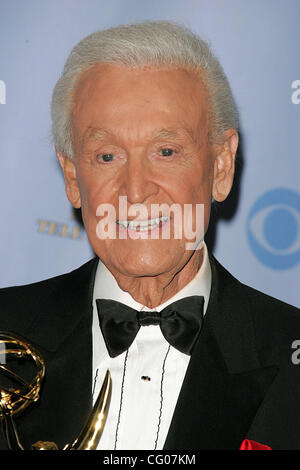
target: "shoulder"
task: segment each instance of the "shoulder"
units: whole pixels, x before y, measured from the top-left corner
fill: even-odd
[[[273,322],[278,323],[283,326],[283,325],[287,319],[296,323],[300,321],[300,313],[299,309],[295,306],[289,304],[246,285],[242,283],[239,283],[245,291],[250,303],[253,316],[257,321],[260,317],[264,316],[265,320],[269,322]]]
[[[257,346],[262,360],[268,360],[289,363],[297,340],[300,342],[300,310],[296,307],[265,294],[241,283],[247,297],[250,307],[254,328]]]
[[[98,258],[93,258],[83,265],[72,271],[53,277],[44,280],[29,284],[18,286],[0,288],[0,296],[1,302],[9,302],[13,300],[24,299],[28,297],[33,297],[38,294],[43,295],[50,296],[53,291],[57,292],[67,288],[71,285],[75,287],[81,282],[83,278],[90,276],[92,270],[97,266]]]
[[[289,360],[293,351],[293,344],[298,340],[300,341],[300,310],[296,307],[266,294],[239,281],[214,259],[213,260],[218,271],[218,276],[223,286],[224,295],[232,299],[234,297],[238,299],[237,304],[240,308],[249,312],[255,337],[256,347],[263,363],[272,362],[272,361],[279,362]],[[240,310],[239,315],[242,315]]]
[[[283,336],[285,333],[296,332],[300,333],[300,310],[295,306],[289,304],[262,292],[242,283],[243,282],[237,281],[241,290],[248,301],[249,306],[254,323],[258,331],[263,327],[269,326],[272,330],[275,330]]]
[[[0,330],[4,330],[17,323],[21,325],[30,322],[30,319],[35,317],[37,312],[41,313],[59,304],[60,306],[68,301],[68,296],[72,295],[77,296],[83,286],[90,282],[97,267],[98,258],[93,258],[82,266],[68,273],[60,275],[41,281],[25,285],[2,288],[0,290],[0,303],[1,317]]]
[[[287,314],[291,320],[300,321],[300,312],[298,308],[251,287],[243,283],[236,278],[213,257],[209,258],[213,265],[212,268],[217,269],[219,281],[223,286],[225,291],[234,290],[235,295],[239,296],[239,298],[247,301],[250,307],[250,309],[254,318],[258,318],[263,316],[266,321],[274,322],[282,322]]]

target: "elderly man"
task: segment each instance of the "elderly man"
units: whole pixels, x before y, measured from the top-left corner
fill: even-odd
[[[53,93],[52,114],[56,152],[65,178],[67,196],[74,207],[81,208],[85,229],[97,257],[74,272],[32,285],[2,290],[2,328],[21,334],[35,344],[46,359],[46,375],[40,401],[17,418],[21,440],[28,446],[39,439],[57,442],[60,448],[75,438],[87,417],[108,368],[112,377],[112,394],[108,417],[98,449],[237,449],[253,445],[263,448],[300,448],[299,371],[291,359],[293,341],[300,337],[300,318],[296,309],[239,283],[208,252],[203,239],[208,226],[212,201],[223,202],[231,190],[238,142],[237,115],[228,83],[221,66],[204,41],[182,27],[165,22],[148,22],[97,32],[84,39],[72,51]]]

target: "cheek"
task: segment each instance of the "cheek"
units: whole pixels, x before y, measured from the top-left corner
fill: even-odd
[[[96,178],[86,177],[81,177],[80,180],[79,186],[81,202],[81,208],[82,216],[85,228],[88,236],[91,241],[96,235],[97,215],[97,209],[102,199],[102,190],[101,185]]]
[[[212,179],[210,173],[204,172],[206,173],[194,171],[192,174],[186,175],[182,175],[181,180],[178,185],[173,191],[175,196],[176,192],[178,197],[183,202],[194,204],[198,203],[207,205],[206,204],[210,201],[212,188]]]
[[[101,181],[101,179],[94,174],[82,172],[78,174],[78,183],[83,211],[94,212],[96,214],[97,207],[100,203],[104,201],[105,195],[105,186]]]
[[[105,225],[105,221],[111,224],[110,227],[114,227],[116,214],[112,188],[110,186],[110,182],[106,182],[98,175],[92,174],[80,174],[79,182],[79,186],[81,197],[81,206],[83,222],[85,227],[88,238],[93,248],[98,255],[103,254],[113,241],[109,239],[104,239],[99,238],[98,230],[100,221]]]
[[[203,231],[206,232],[208,225],[210,216],[212,196],[212,188],[213,176],[212,169],[207,166],[204,171],[202,167],[188,176],[190,177],[181,179],[186,182],[180,185],[180,191],[177,192],[180,196],[182,204],[190,204],[193,206],[192,225],[194,231],[201,225]],[[196,209],[196,205],[200,207]],[[200,205],[202,205],[201,210]],[[201,224],[199,221],[200,218]]]

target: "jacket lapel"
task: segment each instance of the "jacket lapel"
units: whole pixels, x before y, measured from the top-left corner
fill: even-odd
[[[276,366],[262,367],[256,351],[253,326],[248,304],[240,284],[213,258],[211,258],[212,276],[212,289],[208,306],[200,336],[191,357],[164,448],[169,449],[239,449],[264,398],[278,371]]]

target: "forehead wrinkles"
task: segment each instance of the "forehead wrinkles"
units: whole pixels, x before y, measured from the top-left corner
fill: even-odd
[[[130,128],[118,130],[117,134],[113,132],[102,128],[95,128],[91,126],[86,129],[83,135],[82,140],[83,145],[90,143],[100,143],[106,140],[111,139],[118,140],[116,139],[124,137],[124,133],[126,134]],[[152,132],[147,139],[155,141],[156,140],[166,140],[170,139],[185,140],[189,140],[195,142],[195,137],[193,132],[189,129],[184,128],[180,129],[176,128],[169,129],[163,128]],[[140,136],[145,140],[146,136]]]

